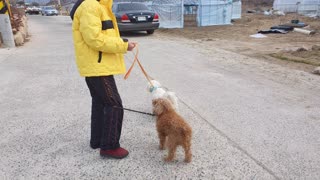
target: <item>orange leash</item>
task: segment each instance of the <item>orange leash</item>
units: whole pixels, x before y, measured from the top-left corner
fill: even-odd
[[[133,68],[135,63],[138,62],[138,64],[145,77],[146,77],[149,83],[153,86],[152,82],[151,81],[152,79],[147,73],[140,62],[138,58],[139,51],[138,44],[136,44],[136,53],[133,52],[134,56],[134,60],[132,64],[127,72],[124,77],[125,80],[128,79],[129,76]]]

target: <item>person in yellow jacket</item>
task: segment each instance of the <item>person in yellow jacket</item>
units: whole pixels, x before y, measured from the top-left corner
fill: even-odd
[[[8,6],[6,2],[4,1],[6,0],[0,0],[0,14],[8,14]]]
[[[100,155],[104,157],[110,157],[120,159],[125,157],[130,153],[120,146],[119,142],[121,134],[123,117],[122,101],[118,92],[116,84],[113,75],[125,73],[124,53],[131,51],[135,48],[135,43],[121,38],[119,32],[115,15],[112,12],[112,0],[81,0],[74,12],[72,28],[77,67],[81,76],[84,76],[92,98],[91,117],[91,131],[90,146],[94,149],[100,148]]]

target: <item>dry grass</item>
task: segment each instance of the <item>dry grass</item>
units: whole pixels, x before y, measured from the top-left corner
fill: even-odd
[[[179,37],[207,43],[207,44],[238,53],[258,58],[265,59],[267,58],[269,62],[276,57],[277,59],[310,64],[313,66],[319,65],[320,59],[319,52],[311,51],[303,52],[300,57],[293,53],[288,51],[293,51],[301,47],[310,50],[315,45],[320,46],[320,18],[316,19],[303,16],[293,13],[282,16],[267,16],[260,14],[243,13],[241,19],[233,21],[231,25],[212,26],[204,27],[188,27],[181,29],[160,29],[158,32],[167,36]],[[266,34],[267,38],[259,39],[251,38],[250,35],[255,34],[260,30],[266,30],[273,26],[289,23],[292,19],[297,19],[309,25],[309,28],[316,31],[316,34],[312,35],[311,36],[296,32],[290,32],[286,34]]]
[[[307,50],[302,48],[298,49],[295,51],[285,51],[277,53],[270,54],[271,56],[282,60],[291,61],[299,63],[303,63],[315,66],[320,66],[320,47],[318,46],[313,46],[313,48],[309,50]]]

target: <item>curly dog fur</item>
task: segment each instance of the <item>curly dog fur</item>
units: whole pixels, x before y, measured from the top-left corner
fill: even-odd
[[[185,162],[191,162],[192,157],[191,148],[192,129],[180,115],[174,110],[173,106],[169,100],[165,98],[160,98],[152,100],[154,114],[157,116],[157,121],[156,125],[160,142],[160,149],[163,150],[165,149],[165,143],[169,151],[168,155],[165,159],[165,161],[169,162],[174,160],[175,156],[176,150],[179,145],[182,146],[185,152]]]

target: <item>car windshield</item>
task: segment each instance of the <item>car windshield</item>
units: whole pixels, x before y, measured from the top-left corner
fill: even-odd
[[[46,7],[43,9],[49,10],[53,10],[55,8],[51,7]]]
[[[118,7],[118,11],[124,11],[139,10],[148,10],[148,7],[146,5],[138,3],[127,3],[123,4],[119,4]]]

